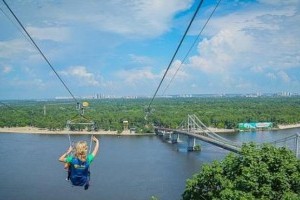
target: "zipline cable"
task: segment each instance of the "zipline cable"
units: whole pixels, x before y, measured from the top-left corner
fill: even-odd
[[[21,28],[9,17],[7,13],[5,13],[3,9],[0,7],[0,9],[4,16],[13,24],[14,24],[14,25],[21,33],[24,37],[30,44],[34,46],[30,40],[26,36]]]
[[[70,147],[72,146],[72,142],[71,139],[70,134],[68,134],[68,138]]]
[[[39,47],[38,46],[30,35],[25,28],[21,22],[18,18],[14,13],[6,2],[5,0],[2,0],[3,2],[6,6],[10,12],[14,17],[18,23],[22,28],[32,43],[44,59],[50,67],[54,73],[55,73],[57,77],[61,82],[66,89],[72,97],[78,106],[79,102],[78,101],[72,93],[68,87],[56,71],[50,62],[46,57]],[[70,147],[72,144],[70,134],[68,134],[68,136]],[[0,103],[2,104],[14,110],[14,109],[7,105],[1,102]],[[91,135],[90,147],[91,149],[92,143],[92,137]],[[5,16],[6,16],[10,19],[2,9],[1,10]],[[25,36],[22,31],[21,31],[24,36],[25,38]],[[11,19],[10,21],[12,21]]]
[[[169,87],[172,82],[177,74],[179,70],[180,69],[187,58],[191,51],[194,47],[200,36],[208,23],[213,15],[215,11],[219,5],[221,1],[222,0],[219,0],[214,9],[208,18],[206,22],[202,28],[198,35],[194,41],[192,45],[185,56],[181,63],[177,69],[169,83],[164,90],[162,94],[163,95],[164,95],[166,91]]]
[[[52,65],[41,50],[37,45],[25,28],[21,22],[18,18],[14,13],[6,2],[5,0],[2,0],[3,2],[17,21],[18,23],[22,28],[33,44],[39,52],[50,67],[52,70],[56,75],[66,89],[72,97],[77,104],[78,102],[77,100],[65,83],[56,71]]]
[[[149,104],[147,109],[148,111],[149,112],[150,112],[150,108],[153,101],[156,96],[159,89],[163,81],[171,66],[176,56],[178,51],[181,46],[182,43],[185,38],[185,37],[191,26],[201,6],[202,6],[203,0],[201,0],[188,26],[178,46],[165,72],[155,92]]]

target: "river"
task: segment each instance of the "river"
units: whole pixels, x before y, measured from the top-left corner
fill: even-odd
[[[185,181],[198,171],[203,164],[224,158],[229,153],[226,150],[201,142],[202,152],[190,152],[178,151],[177,146],[164,142],[157,136],[98,136],[100,139],[100,151],[91,166],[91,186],[87,191],[79,187],[73,187],[65,180],[66,174],[62,164],[58,162],[58,157],[67,150],[69,142],[66,135],[13,134],[10,133],[0,133],[0,155],[2,161],[0,167],[0,199],[11,200],[47,200],[62,199],[83,200],[81,199],[97,200],[101,199],[106,200],[150,200],[152,195],[156,197],[160,200],[175,200],[180,199],[185,187]],[[223,134],[224,137],[232,140],[245,142],[249,141],[264,142],[271,141],[300,132],[300,128],[277,131],[251,132]],[[77,141],[83,139],[89,141],[89,136],[71,136],[73,141]]]

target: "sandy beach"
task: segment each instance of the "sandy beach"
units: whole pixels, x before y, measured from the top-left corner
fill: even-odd
[[[0,128],[0,133],[19,133],[38,134],[80,134],[107,135],[121,135],[116,132],[118,131],[108,131],[100,130],[95,132],[83,131],[72,131],[64,130],[50,131],[50,130],[33,127],[28,127],[9,127]],[[125,135],[135,135],[132,133],[130,133],[130,131],[124,131],[120,134]]]
[[[33,127],[27,127],[8,127],[0,128],[0,133],[18,133],[37,134],[85,134],[104,135],[137,135],[139,134],[132,133],[128,130],[129,131],[124,131],[120,134],[115,131],[107,131],[101,130],[93,132],[83,131],[72,131],[64,130],[50,131],[50,130]],[[235,132],[235,130],[233,129],[221,129],[209,127],[210,130],[216,133],[226,133]],[[283,129],[300,128],[300,124],[292,124],[288,125],[278,125],[278,129]]]
[[[300,128],[300,124],[292,124],[290,125],[278,125],[278,129],[289,129],[296,128]]]
[[[64,130],[50,131],[50,130],[33,127],[27,127],[8,127],[0,128],[0,133],[19,133],[38,134],[85,134],[104,135],[138,135],[134,133],[130,133],[130,130],[121,132],[123,133],[118,134],[117,131],[107,131],[101,130],[93,132],[85,131],[72,131]],[[233,129],[221,129],[209,127],[210,130],[216,133],[226,133],[235,132],[235,130]]]

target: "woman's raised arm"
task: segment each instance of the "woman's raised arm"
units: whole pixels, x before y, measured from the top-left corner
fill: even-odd
[[[73,146],[70,146],[66,153],[62,154],[59,158],[60,163],[61,162],[65,162],[66,156],[71,153],[73,148],[71,147]]]
[[[92,153],[93,156],[95,157],[98,152],[99,148],[99,140],[94,136],[92,136],[92,140],[96,143],[94,149]]]

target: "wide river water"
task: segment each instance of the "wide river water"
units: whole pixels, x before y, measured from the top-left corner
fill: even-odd
[[[69,141],[66,135],[13,134],[10,133],[0,133],[0,154],[1,158],[0,173],[0,199],[11,200],[46,200],[65,199],[80,200],[84,199],[95,200],[150,200],[152,195],[156,197],[160,200],[177,200],[181,199],[181,195],[184,191],[186,179],[191,177],[194,173],[198,172],[200,168],[203,164],[224,158],[229,152],[220,148],[201,142],[202,152],[187,152],[179,150],[177,145],[171,144],[164,142],[157,136],[98,136],[100,139],[100,151],[91,166],[91,183],[90,188],[86,191],[80,187],[73,187],[65,180],[66,174],[62,164],[58,162],[58,157],[68,149]],[[286,130],[258,132],[231,133],[221,135],[231,140],[249,142],[247,141],[268,142],[300,132],[299,128]],[[72,140],[76,141],[81,140],[90,140],[89,136],[71,136]]]

